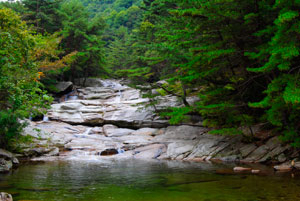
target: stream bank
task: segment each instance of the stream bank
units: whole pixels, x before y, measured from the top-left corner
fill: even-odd
[[[64,160],[100,160],[109,158],[115,160],[141,159],[145,160],[154,159],[164,159],[192,161],[234,162],[251,163],[279,163],[288,168],[300,168],[299,153],[287,145],[281,144],[277,137],[257,127],[253,128],[255,135],[265,137],[258,143],[245,143],[242,136],[221,136],[208,134],[208,129],[201,126],[202,122],[195,122],[184,125],[170,126],[168,122],[155,114],[153,109],[149,107],[145,108],[143,104],[148,102],[148,99],[142,98],[140,91],[121,84],[118,80],[87,79],[87,87],[77,87],[76,95],[65,96],[61,102],[54,103],[46,115],[43,121],[28,121],[28,125],[24,131],[24,135],[29,135],[33,137],[32,143],[20,145],[23,151],[16,156],[25,157],[35,161]],[[164,96],[156,107],[162,109],[171,106],[180,106],[182,103],[172,96]],[[195,97],[188,97],[191,104],[198,99]],[[8,162],[14,159],[3,158]]]

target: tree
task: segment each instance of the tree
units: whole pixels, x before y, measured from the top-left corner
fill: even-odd
[[[77,57],[71,65],[70,70],[67,75],[69,79],[73,80],[84,75],[84,77],[93,76],[107,73],[103,66],[104,61],[103,44],[101,36],[105,25],[103,19],[98,15],[91,19],[89,17],[87,9],[83,5],[82,3],[76,0],[72,1],[68,1],[62,4],[60,11],[61,19],[62,17],[63,31],[62,29],[63,38],[61,44],[62,48],[64,49],[66,54],[77,51]]]
[[[25,14],[24,18],[27,22],[29,24],[34,26],[37,32],[42,33],[48,32],[49,33],[53,33],[61,29],[61,22],[59,18],[58,17],[58,11],[60,4],[63,1],[59,0],[23,0],[22,2],[27,10],[26,14]]]
[[[35,37],[29,33],[25,22],[21,21],[20,17],[15,14],[12,10],[4,8],[5,9],[0,9],[0,44],[1,48],[0,55],[0,112],[0,145],[5,148],[10,148],[15,140],[19,137],[24,125],[19,120],[29,116],[44,112],[43,108],[46,107],[51,99],[42,89],[42,85],[39,81],[40,75],[36,66],[32,60],[31,57],[35,44]]]

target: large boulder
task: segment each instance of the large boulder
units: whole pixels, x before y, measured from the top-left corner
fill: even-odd
[[[4,192],[1,192],[0,195],[0,201],[13,201],[12,195],[9,194]]]
[[[13,164],[11,160],[6,160],[2,158],[0,158],[0,173],[3,172],[7,172],[11,170],[13,166]]]
[[[7,172],[11,170],[13,166],[14,165],[19,164],[19,162],[17,158],[10,152],[3,149],[0,149],[0,172]]]
[[[58,82],[55,86],[56,90],[56,93],[60,94],[64,94],[68,92],[72,91],[73,87],[73,83],[71,82]]]

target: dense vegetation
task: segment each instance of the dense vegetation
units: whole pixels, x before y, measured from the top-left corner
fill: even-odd
[[[2,7],[13,9],[30,27],[26,33],[35,42],[23,48],[18,37],[11,34],[11,40],[4,34],[13,32],[17,29],[24,31],[25,24],[19,20],[14,28],[1,25],[1,58],[14,57],[1,60],[0,89],[6,93],[1,96],[1,112],[16,115],[15,119],[21,114],[12,112],[13,108],[11,101],[16,97],[26,96],[25,89],[35,90],[42,85],[30,76],[38,76],[37,72],[43,72],[42,82],[49,90],[57,80],[73,80],[79,77],[98,76],[112,76],[130,79],[135,86],[145,83],[149,86],[144,94],[151,99],[151,104],[155,104],[159,95],[174,94],[184,103],[182,107],[159,111],[174,124],[187,120],[190,114],[201,115],[206,126],[217,128],[211,133],[220,134],[242,134],[242,128],[260,123],[280,134],[282,139],[296,147],[300,146],[300,86],[299,78],[300,18],[299,14],[300,0],[272,0],[256,1],[228,0],[78,0],[23,0],[22,3],[2,3]],[[13,83],[6,75],[12,74],[13,70],[21,73],[22,69],[28,73],[23,86],[15,92]],[[16,14],[7,9],[1,9],[3,17],[13,16],[17,18]],[[200,96],[195,105],[188,102],[187,97],[192,95]],[[38,97],[42,97],[43,91],[35,92]],[[158,89],[159,93],[152,94],[152,89]],[[6,49],[15,44],[18,48]],[[22,107],[23,100],[17,103]],[[1,115],[0,122],[6,115]],[[13,81],[24,79],[18,77]],[[10,43],[4,47],[2,43]],[[6,53],[14,50],[14,54]]]

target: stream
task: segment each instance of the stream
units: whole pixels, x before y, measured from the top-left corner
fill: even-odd
[[[242,174],[236,174],[230,173],[231,166],[222,164],[197,163],[170,161],[116,160],[109,160],[95,161],[91,160],[89,161],[59,161],[24,165],[11,173],[7,175],[1,175],[0,180],[0,190],[10,193],[14,196],[14,200],[72,201],[186,201],[256,201],[260,200],[267,201],[293,201],[300,200],[300,180],[298,175],[294,175],[293,179],[290,174],[278,174],[266,168],[264,173],[260,175]]]
[[[276,201],[280,200],[289,201],[295,201],[300,200],[300,173],[283,173],[275,172],[272,167],[254,164],[252,162],[270,162],[270,160],[288,162],[287,154],[290,147],[281,145],[276,136],[270,136],[265,143],[260,145],[242,142],[242,136],[220,136],[208,134],[208,129],[202,126],[201,122],[194,122],[173,126],[153,112],[153,108],[143,107],[150,100],[143,98],[140,91],[121,84],[114,80],[97,80],[98,85],[78,88],[76,93],[71,93],[61,101],[54,103],[41,121],[29,121],[23,135],[31,135],[34,139],[31,143],[22,145],[23,156],[30,157],[33,162],[21,166],[7,174],[0,174],[0,192],[7,192],[13,195],[14,200],[25,201],[103,201],[217,201]],[[170,106],[175,107],[182,104],[176,97],[165,96],[158,102],[157,109],[162,109]],[[233,168],[239,165],[245,166],[260,171],[259,174],[233,172]],[[190,103],[197,98],[189,97]]]

